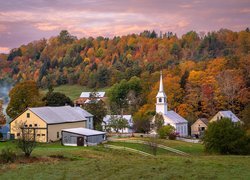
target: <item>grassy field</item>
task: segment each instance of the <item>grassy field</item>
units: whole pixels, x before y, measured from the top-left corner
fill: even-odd
[[[37,148],[33,152],[32,156],[38,157],[59,156],[65,157],[67,158],[57,161],[48,161],[36,162],[28,164],[22,163],[17,164],[13,163],[5,165],[0,165],[0,179],[77,179],[224,179],[250,179],[250,156],[237,156],[201,155],[201,152],[195,153],[190,157],[185,157],[165,152],[159,153],[159,155],[155,157],[147,157],[134,153],[118,150],[108,149],[102,146],[92,147],[65,147],[60,145],[60,143],[55,143],[53,144],[39,144]],[[198,151],[196,146],[189,146],[189,143],[178,142],[174,141],[172,142],[166,141],[162,142],[172,146],[181,147],[183,150],[192,151],[192,149],[196,152]],[[115,145],[127,146],[135,149],[140,148],[140,146],[128,143],[121,143]],[[14,143],[8,142],[6,143],[0,143],[0,150],[5,147],[8,146],[14,147]]]
[[[74,100],[80,96],[81,92],[88,92],[88,91],[90,92],[94,90],[95,89],[88,88],[84,86],[76,85],[60,85],[62,86],[52,87],[54,88],[54,92],[59,92],[63,93],[67,96],[70,97],[71,100]],[[105,91],[108,89],[106,88],[101,88],[103,89],[98,89],[98,91]],[[46,90],[42,90],[42,94],[43,92],[44,94],[48,92],[47,88]]]

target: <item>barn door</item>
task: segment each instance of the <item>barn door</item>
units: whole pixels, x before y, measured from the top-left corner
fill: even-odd
[[[77,137],[77,146],[84,146],[84,137]]]

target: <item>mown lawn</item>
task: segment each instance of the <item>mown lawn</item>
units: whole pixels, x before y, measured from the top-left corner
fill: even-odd
[[[70,97],[71,100],[75,100],[76,99],[80,96],[81,92],[88,92],[88,91],[90,92],[94,90],[94,89],[89,88],[84,86],[76,85],[60,85],[62,86],[52,87],[54,88],[54,92],[59,92],[64,94],[69,97]],[[105,91],[108,89],[106,88],[100,88],[102,89],[98,89],[98,91]],[[46,90],[42,90],[42,93],[46,94],[48,92],[47,88]]]
[[[189,157],[185,157],[166,153],[155,157],[147,157],[134,153],[118,150],[108,149],[102,146],[94,147],[65,147],[60,145],[60,143],[55,143],[53,144],[42,144],[37,147],[32,155],[33,156],[40,157],[54,155],[60,155],[72,158],[59,161],[51,162],[44,162],[28,164],[18,164],[0,165],[0,179],[51,179],[55,180],[60,179],[224,179],[250,179],[250,156],[210,156],[212,155],[200,156],[199,154]],[[0,150],[7,145],[14,146],[13,143],[8,142],[6,143],[0,143]],[[184,143],[180,142],[184,148],[187,145]],[[136,146],[127,144],[125,144],[128,146]]]
[[[126,147],[134,149],[145,152],[151,154],[153,154],[153,152],[151,148],[148,146],[150,145],[144,144],[131,143],[127,142],[110,142],[107,144],[119,146]],[[157,148],[156,155],[163,155],[170,154],[168,155],[173,154],[175,154],[171,152],[161,148]]]

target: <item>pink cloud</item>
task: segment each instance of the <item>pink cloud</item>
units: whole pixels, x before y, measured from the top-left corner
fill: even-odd
[[[9,53],[10,49],[11,48],[5,47],[0,47],[0,53]]]

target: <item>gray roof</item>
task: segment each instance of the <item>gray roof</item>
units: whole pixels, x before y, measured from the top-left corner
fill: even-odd
[[[241,120],[233,113],[229,110],[227,111],[220,111],[218,112],[222,115],[221,116],[228,118],[229,118],[233,121],[231,122],[237,122]]]
[[[72,128],[68,129],[62,129],[62,131],[63,131],[79,134],[89,136],[97,135],[106,134],[105,132],[99,131],[94,130],[85,128]]]
[[[174,111],[168,111],[167,113],[163,115],[164,119],[164,120],[168,121],[167,120],[171,121],[176,124],[181,123],[187,123],[188,121],[186,120]]]
[[[62,123],[73,122],[82,121],[86,120],[86,117],[93,116],[92,114],[91,114],[79,107],[62,106],[58,107],[43,107],[27,108],[34,113],[46,122],[46,123],[51,124]]]
[[[197,120],[201,120],[204,124],[208,125],[209,122],[207,118],[200,118]]]

